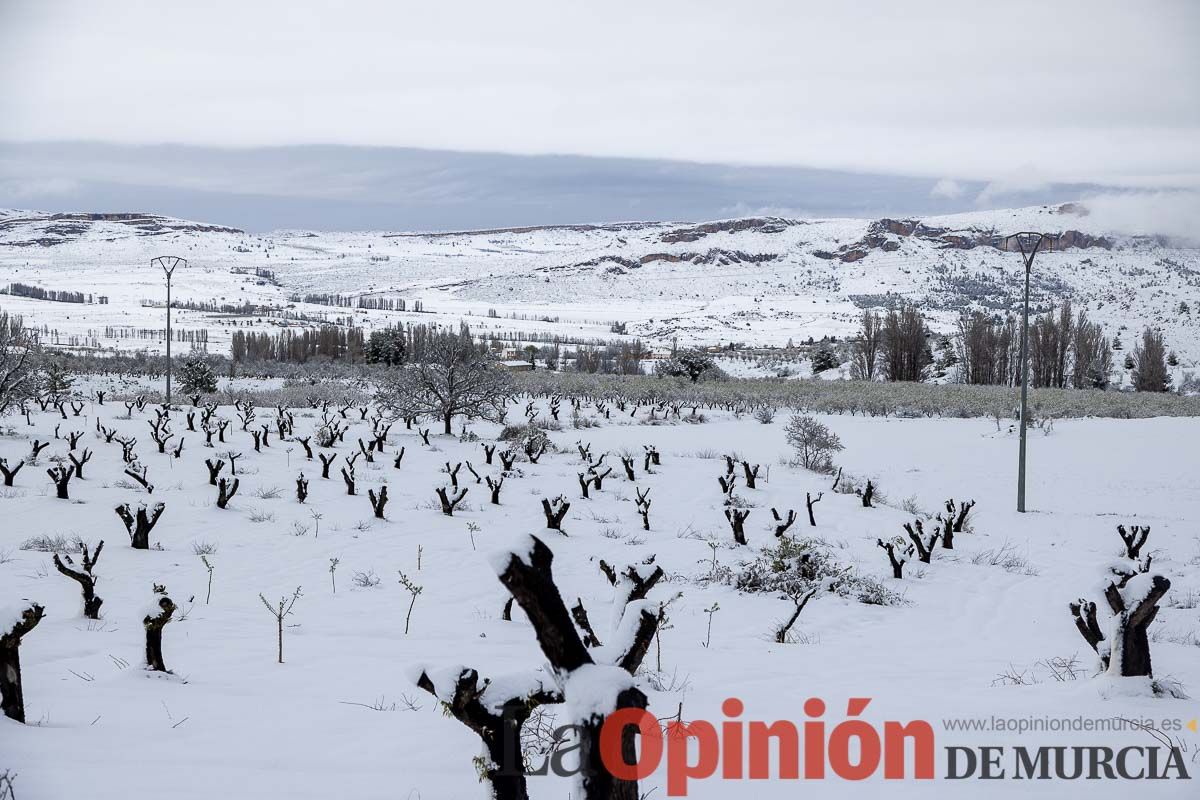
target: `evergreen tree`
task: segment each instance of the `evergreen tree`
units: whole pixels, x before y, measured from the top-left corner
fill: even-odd
[[[212,367],[202,358],[195,356],[188,359],[179,371],[178,378],[180,389],[186,394],[208,394],[218,391],[217,379]]]

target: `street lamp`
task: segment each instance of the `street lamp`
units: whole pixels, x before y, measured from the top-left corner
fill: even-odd
[[[186,259],[174,256],[160,256],[151,260],[151,267],[162,267],[166,278],[166,358],[167,362],[166,371],[166,402],[171,404],[171,374],[172,370],[171,357],[171,278],[176,267],[182,265],[186,267],[187,263]]]
[[[1034,258],[1044,242],[1048,243],[1049,248],[1053,248],[1056,236],[1039,232],[1021,232],[1005,237],[1004,248],[1008,250],[1008,243],[1015,239],[1024,261],[1025,271],[1023,310],[1023,319],[1020,344],[1021,380],[1018,477],[1017,500],[1017,511],[1022,513],[1026,511],[1025,497],[1026,479],[1027,415],[1028,373],[1029,369],[1028,348],[1028,338],[1030,295],[1030,277]]]

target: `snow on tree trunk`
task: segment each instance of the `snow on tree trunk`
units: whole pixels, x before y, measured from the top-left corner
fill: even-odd
[[[40,604],[27,602],[21,606],[0,608],[0,710],[8,717],[18,722],[25,723],[25,713],[19,653],[19,648],[23,637],[36,627],[44,615],[44,609]]]

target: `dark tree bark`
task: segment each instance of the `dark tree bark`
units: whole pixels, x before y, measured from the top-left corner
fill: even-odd
[[[375,517],[379,519],[384,519],[384,508],[388,500],[387,493],[387,486],[385,485],[380,488],[378,495],[374,490],[368,489],[368,495]]]
[[[160,611],[156,614],[149,614],[145,616],[143,621],[146,634],[146,643],[145,654],[147,667],[153,671],[169,672],[165,666],[162,651],[162,636],[165,625],[170,622],[176,606],[170,598],[160,592],[157,601]]]
[[[797,517],[795,510],[789,510],[786,519],[782,517],[773,506],[771,510],[773,518],[776,522],[775,529],[775,533],[776,537],[782,537],[790,528],[794,523]]]
[[[621,457],[622,465],[627,479],[635,482],[636,478],[634,471],[634,461],[632,457]]]
[[[1107,649],[1100,646],[1107,640],[1096,619],[1096,604],[1083,599],[1069,606],[1077,627],[1084,639],[1100,656],[1102,664],[1106,670],[1122,677],[1153,676],[1151,657],[1147,630],[1158,612],[1158,603],[1170,588],[1170,581],[1162,575],[1153,575],[1145,593],[1141,597],[1132,598],[1132,609],[1128,605],[1122,591],[1116,584],[1110,583],[1105,591],[1105,598],[1115,618],[1113,641],[1109,642]]]
[[[308,493],[309,481],[305,478],[303,473],[300,474],[296,482],[296,494],[298,502],[302,504],[305,503]]]
[[[650,489],[648,487],[644,493],[635,486],[635,491],[637,495],[637,499],[635,500],[637,511],[642,518],[644,530],[650,531],[649,514],[650,506],[652,501],[649,497]]]
[[[747,545],[748,543],[744,530],[744,523],[750,513],[750,509],[741,510],[730,508],[725,509],[725,515],[730,524],[736,542],[741,545]]]
[[[57,570],[63,575],[76,581],[80,585],[83,602],[83,612],[86,619],[99,619],[99,611],[104,601],[95,592],[96,577],[93,573],[94,568],[100,557],[104,544],[102,539],[95,549],[94,553],[89,553],[88,545],[83,545],[81,555],[82,569],[74,569],[74,563],[69,555],[65,555],[65,561],[59,554],[55,553],[52,559]]]
[[[547,529],[556,530],[562,532],[562,522],[566,514],[570,507],[570,503],[566,501],[564,497],[560,495],[552,501],[547,499],[543,498],[541,502],[544,514],[546,519]]]
[[[541,705],[562,702],[561,694],[539,688],[523,696],[509,698],[500,703],[501,713],[495,714],[479,700],[490,685],[489,679],[480,682],[478,672],[472,669],[464,669],[457,679],[449,701],[442,700],[446,695],[437,688],[427,673],[423,671],[416,682],[418,686],[441,700],[444,710],[479,735],[488,754],[483,776],[491,783],[493,797],[497,800],[527,800],[528,796],[521,751],[521,729],[534,709]]]
[[[131,478],[139,484],[146,490],[148,494],[152,494],[155,486],[148,481],[148,467],[142,466],[140,472],[131,466],[131,467],[124,470],[124,474]]]
[[[60,465],[54,468],[48,469],[47,473],[56,486],[56,494],[58,499],[68,500],[69,496],[68,485],[75,472],[75,467],[64,467]]]
[[[539,445],[535,447],[533,441],[525,442],[524,451],[531,464],[537,464],[541,456],[545,454],[548,446],[546,442],[542,441]]]
[[[1136,561],[1140,556],[1140,551],[1145,544],[1150,533],[1150,526],[1133,526],[1128,533],[1124,525],[1118,525],[1117,529],[1125,547],[1127,557]]]
[[[975,501],[961,501],[957,507],[953,500],[947,500],[945,505],[948,516],[953,519],[952,533],[962,532],[969,514],[976,503]]]
[[[823,492],[819,492],[816,498],[812,498],[811,493],[806,493],[806,504],[809,521],[811,527],[816,527],[817,523],[816,524],[813,507],[816,503],[821,501],[823,497]]]
[[[236,494],[240,486],[240,479],[234,478],[231,484],[225,477],[218,480],[218,486],[219,492],[216,504],[219,509],[225,509]]]
[[[217,486],[217,479],[220,472],[224,466],[224,461],[220,459],[216,460],[215,462],[207,458],[205,462],[208,469],[209,475],[209,483],[213,486]]]
[[[26,463],[23,459],[13,468],[9,468],[7,459],[0,459],[0,473],[3,477],[4,486],[11,487],[14,485],[14,480],[17,474]]]
[[[755,489],[757,479],[761,465],[755,465],[752,469],[748,462],[744,461],[742,463],[747,489]]]
[[[321,477],[324,479],[329,479],[329,471],[331,464],[338,458],[336,453],[327,456],[323,453],[319,453],[318,456],[322,464],[322,473]]]
[[[905,523],[903,527],[913,544],[919,560],[923,563],[930,563],[932,551],[941,535],[939,531],[931,535],[927,541],[923,538],[925,535],[922,521],[918,519],[911,523]]]
[[[460,489],[451,496],[447,487],[437,487],[435,491],[440,501],[442,513],[447,516],[453,516],[454,511],[460,502],[464,499],[468,492],[467,488]]]
[[[903,579],[903,567],[907,560],[902,555],[898,559],[895,543],[890,541],[885,543],[882,539],[877,539],[877,545],[885,551],[888,557],[892,570],[894,579]]]
[[[788,620],[776,633],[775,641],[782,644],[787,642],[787,635],[795,623],[808,602],[814,597],[817,592],[815,588],[793,599],[795,605],[794,612]]]
[[[149,536],[165,509],[165,504],[160,502],[156,504],[149,514],[144,504],[139,506],[135,515],[131,510],[129,504],[122,504],[115,509],[125,526],[130,537],[132,549],[149,549]],[[224,484],[224,478],[220,482]]]
[[[486,477],[486,482],[490,492],[490,500],[492,504],[500,505],[500,494],[505,479],[502,473],[498,480],[493,480],[491,476]]]
[[[954,543],[954,524],[952,519],[939,514],[935,518],[939,524],[938,532],[943,549],[953,549]]]
[[[590,619],[581,598],[577,598],[577,603],[571,610],[572,617],[576,624],[584,633],[582,641],[586,647],[597,647],[601,646],[601,642],[594,630],[591,624]]]
[[[6,717],[21,723],[26,722],[22,685],[19,650],[23,637],[39,624],[44,615],[44,607],[35,603],[31,603],[23,609],[15,625],[7,630],[0,630],[0,708]]]
[[[564,677],[584,666],[594,664],[555,585],[551,569],[553,554],[538,537],[531,537],[532,548],[522,556],[513,554],[499,577],[522,608],[533,626],[541,649],[554,670]],[[605,767],[600,754],[600,732],[606,716],[592,713],[588,718],[573,721],[579,726],[579,749],[583,800],[639,800],[637,782],[615,778]],[[628,649],[617,657],[613,666],[614,674],[633,673],[639,666],[659,625],[659,616],[642,608],[635,635]],[[614,678],[614,709],[646,708],[647,698],[640,690]],[[636,728],[626,727],[622,732],[622,753],[626,763],[636,763]]]

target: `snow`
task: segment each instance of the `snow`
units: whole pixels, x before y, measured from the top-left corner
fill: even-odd
[[[563,690],[570,710],[569,718],[581,724],[589,721],[594,717],[603,717],[613,712],[618,694],[635,685],[634,678],[627,672],[619,667],[606,664],[585,664],[569,673],[564,680]]]
[[[918,303],[939,332],[951,331],[961,306],[978,299],[972,286],[991,286],[985,309],[999,301],[1016,310],[1022,269],[1019,255],[989,247],[959,250],[914,237],[891,237],[898,250],[875,249],[851,264],[816,256],[860,241],[872,221],[863,219],[784,220],[780,227],[716,231],[687,242],[672,237],[697,225],[650,222],[623,227],[551,228],[430,235],[381,232],[276,232],[260,236],[216,230],[196,230],[181,220],[163,220],[166,229],[147,236],[125,223],[98,221],[62,237],[46,233],[58,224],[32,212],[0,228],[0,288],[14,282],[107,295],[108,305],[79,305],[0,295],[0,306],[48,329],[45,338],[62,346],[162,350],[161,336],[138,338],[137,330],[162,328],[165,290],[161,273],[148,267],[151,257],[172,251],[190,259],[174,276],[173,297],[178,302],[258,303],[333,321],[351,319],[368,329],[401,322],[470,323],[479,334],[555,335],[588,339],[641,339],[660,352],[673,344],[744,342],[777,348],[828,335],[843,337],[856,331],[862,306],[885,294]],[[927,218],[923,222],[957,231],[1076,230],[1113,239],[1115,246],[1039,253],[1035,269],[1035,305],[1044,305],[1068,295],[1112,336],[1120,333],[1129,353],[1143,325],[1162,326],[1168,345],[1182,357],[1175,381],[1200,364],[1200,251],[1154,239],[1114,235],[1100,227],[1095,217],[1061,212],[1055,207],[1032,207]],[[210,352],[226,352],[234,330],[278,330],[285,320],[198,312],[176,307],[173,328],[208,332]],[[407,312],[338,308],[289,300],[311,292],[408,300]],[[279,286],[255,278],[254,268],[274,270]],[[769,259],[731,261],[721,253],[740,253]],[[627,324],[625,337],[611,332],[616,321]],[[59,242],[48,247],[30,243],[43,239]],[[1181,300],[1194,310],[1179,313]]]
[[[6,635],[12,632],[23,620],[24,614],[34,604],[29,601],[24,601],[19,603],[9,603],[4,605],[0,605],[0,636]]]
[[[75,791],[85,773],[91,800],[116,800],[149,793],[167,800],[228,797],[461,798],[480,792],[472,760],[479,752],[479,738],[412,683],[415,663],[426,667],[444,693],[465,666],[493,679],[483,699],[489,704],[553,681],[525,615],[500,618],[508,593],[496,578],[514,554],[528,561],[535,534],[554,552],[554,578],[569,607],[579,596],[597,623],[617,592],[598,569],[600,558],[620,570],[654,556],[667,575],[640,606],[651,609],[682,591],[636,679],[601,663],[567,678],[568,706],[546,706],[556,725],[610,709],[618,687],[636,684],[647,693],[651,714],[721,722],[726,697],[744,701],[743,720],[804,720],[804,699],[821,697],[835,726],[847,697],[870,697],[869,721],[927,719],[936,727],[938,745],[1079,745],[1073,735],[943,731],[940,720],[953,717],[1093,716],[1190,720],[1196,705],[1092,674],[1093,655],[1075,628],[1066,605],[1084,595],[1107,607],[1089,588],[1123,550],[1115,525],[1150,524],[1153,530],[1145,550],[1173,584],[1151,629],[1155,674],[1200,691],[1200,660],[1184,636],[1198,627],[1196,610],[1170,601],[1200,592],[1200,450],[1200,419],[1057,419],[1051,434],[1029,437],[1029,514],[1013,511],[1017,439],[990,420],[821,416],[847,447],[838,457],[847,474],[875,479],[887,502],[874,510],[829,489],[829,477],[786,466],[785,413],[768,425],[713,409],[704,425],[642,425],[625,417],[549,433],[558,448],[506,480],[501,506],[479,503],[448,518],[430,506],[444,463],[470,460],[493,478],[501,466],[481,464],[481,444],[435,434],[426,449],[415,431],[393,427],[384,457],[357,466],[360,496],[349,498],[336,474],[328,481],[280,442],[255,453],[236,424],[228,447],[238,451],[242,489],[224,512],[215,508],[201,439],[192,433],[179,460],[142,441],[136,452],[158,487],[152,497],[121,485],[121,448],[94,436],[95,422],[137,435],[153,409],[126,420],[122,404],[89,405],[78,424],[95,456],[67,502],[56,499],[42,470],[26,469],[0,501],[0,608],[37,596],[48,614],[21,646],[28,725],[0,724],[0,768],[16,771],[20,800],[57,800]],[[699,584],[714,557],[729,569],[775,543],[769,508],[800,513],[792,535],[822,537],[838,560],[904,594],[904,605],[880,607],[833,595],[809,604],[793,629],[801,644],[776,644],[772,634],[793,607],[775,594],[740,594],[722,583]],[[977,500],[970,532],[926,565],[910,561],[896,582],[875,539],[893,537],[912,516],[901,504],[937,511],[948,497]],[[19,549],[26,539],[45,534],[109,540],[97,569],[103,619],[83,620],[78,585],[57,574],[47,553]],[[772,468],[757,490],[737,490],[750,506],[747,547],[734,547],[715,480],[725,464],[711,455],[734,451]],[[578,497],[576,440],[598,455],[653,444],[663,463],[632,485],[616,471],[588,501]],[[164,658],[175,679],[145,679],[143,617],[151,584],[165,584],[179,609],[163,633]],[[51,436],[58,414],[34,410],[32,427],[13,414],[0,421],[0,457],[24,457],[34,437],[52,442],[40,461],[65,454],[67,444]],[[113,507],[148,500],[167,504],[148,551],[133,551]],[[692,780],[690,798],[795,798],[793,783]],[[284,664],[276,664],[276,625],[257,596],[289,596],[298,584],[304,590],[284,628]],[[958,797],[960,783],[898,781],[885,791],[901,799]],[[836,799],[880,796],[882,781],[826,781],[814,792]],[[540,500],[562,492],[572,504],[561,534],[545,530]],[[1078,658],[1078,679],[1058,683],[1035,665],[1050,657]],[[573,785],[567,778],[530,777],[534,800],[565,797]],[[1144,732],[1109,732],[1086,742],[1104,746],[1153,745]],[[976,557],[1007,544],[1030,568],[1007,570]],[[1092,799],[1128,797],[1129,784],[1099,780],[1086,788]],[[388,484],[388,520],[374,520],[365,492]],[[395,579],[400,569],[421,587],[406,637],[403,622],[411,598]],[[643,531],[633,501],[635,487],[652,495],[651,531]],[[1080,787],[1052,782],[1023,790],[1035,797],[1071,797]],[[1010,667],[1038,673],[1039,683],[1014,687],[996,682]],[[354,453],[370,422],[353,420],[338,458]],[[296,435],[305,437],[320,421],[319,411],[295,409]],[[309,504],[296,504],[290,488],[301,469],[311,477]],[[1013,784],[997,781],[969,787],[983,797],[1011,797]],[[629,640],[625,625],[605,636],[597,662]],[[214,545],[212,600],[205,604],[208,574],[196,551]],[[816,490],[826,492],[810,530],[801,500]],[[1162,782],[1151,796],[1188,797],[1186,782]],[[353,585],[352,575],[370,569],[383,579],[373,589]],[[664,773],[644,780],[641,792],[665,795]],[[497,437],[500,425],[472,423],[483,442]],[[386,456],[407,447],[400,471]],[[329,558],[340,558],[333,592]]]
[[[488,555],[488,562],[497,576],[502,575],[508,568],[514,556],[527,565],[532,566],[532,555],[536,545],[537,537],[531,534],[521,534],[513,538],[512,543],[508,547],[494,550]]]

